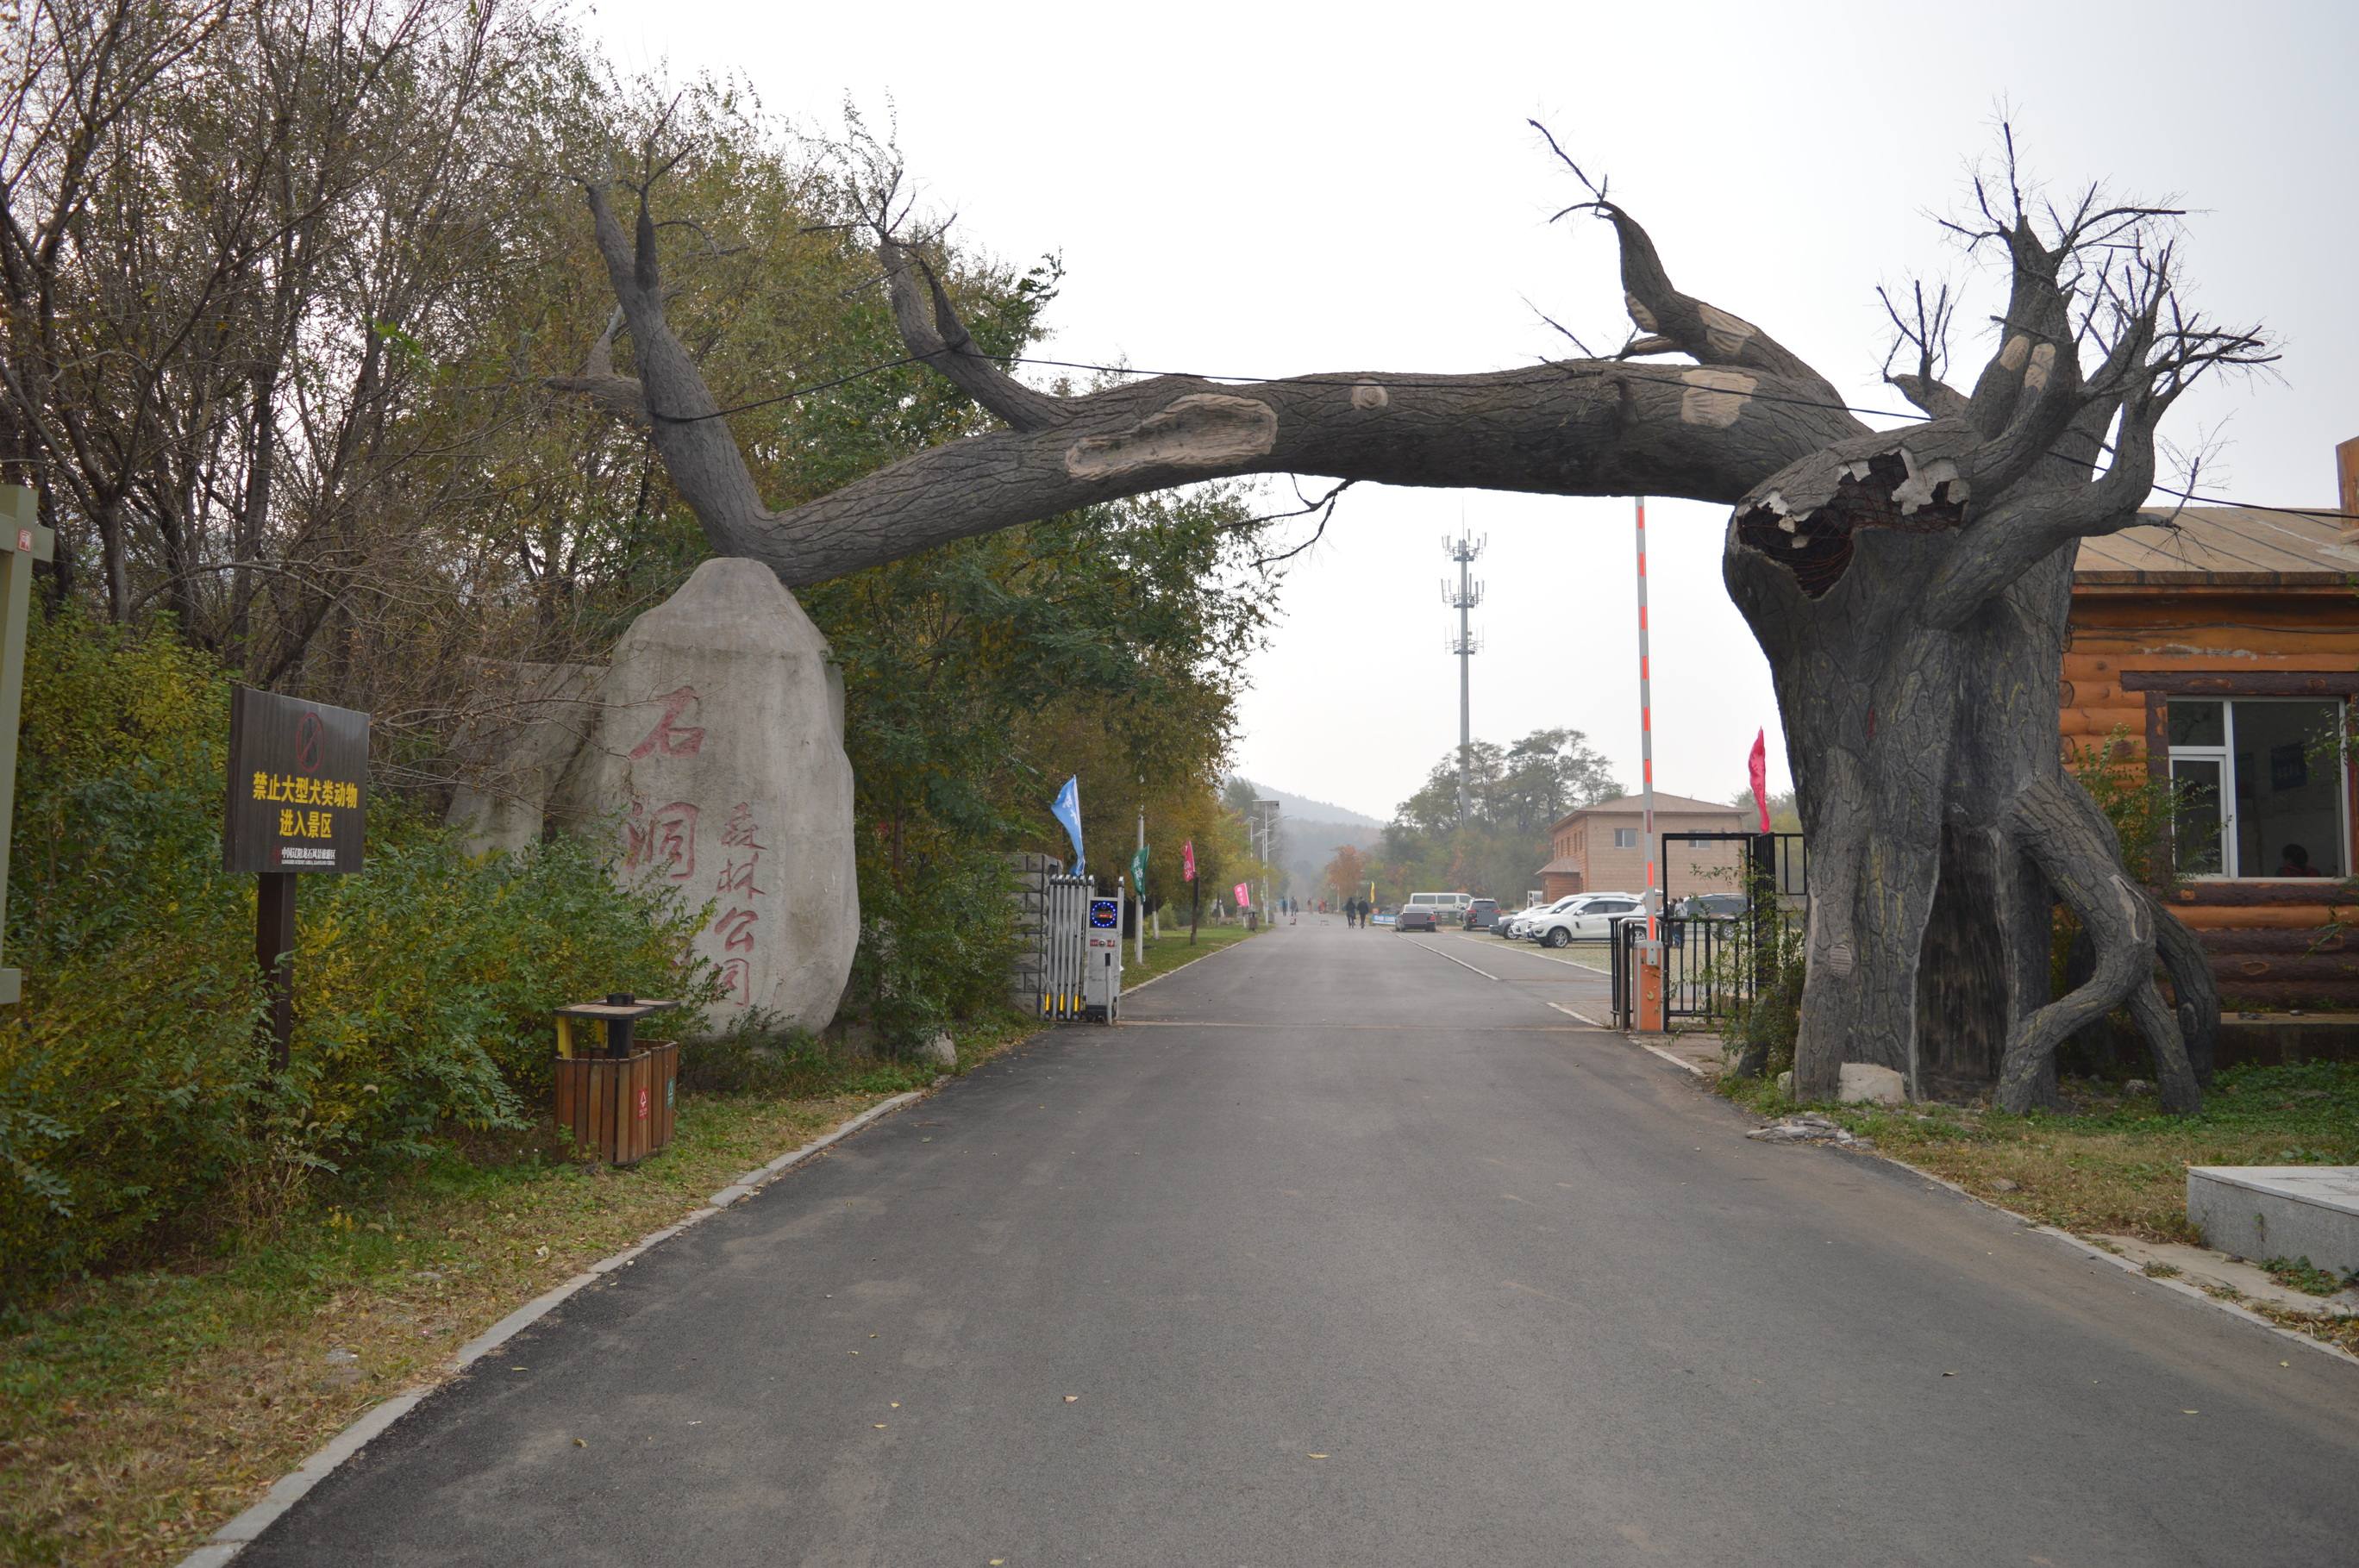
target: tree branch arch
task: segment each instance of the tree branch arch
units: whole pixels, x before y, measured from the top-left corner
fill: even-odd
[[[1243,384],[1166,375],[1063,397],[1027,385],[976,347],[927,251],[934,236],[901,235],[897,167],[859,204],[907,349],[998,418],[1005,427],[944,443],[792,510],[766,507],[713,398],[667,321],[649,178],[637,182],[634,231],[626,234],[607,180],[584,182],[592,225],[639,375],[614,373],[611,326],[581,376],[558,383],[641,423],[716,551],[761,559],[794,586],[1098,503],[1211,479],[1266,473],[1571,495],[1658,494],[1731,505],[1723,575],[1772,666],[1814,859],[1812,926],[1797,1087],[1827,1098],[1845,1060],[1895,1065],[1919,1093],[1978,1076],[2019,1108],[2049,1092],[2054,1044],[2079,1021],[2130,1002],[2174,1104],[2191,1108],[2196,1091],[2180,1022],[2217,1015],[2210,981],[2191,944],[2161,945],[2183,1005],[2176,1017],[2151,990],[2161,910],[2122,877],[2101,817],[2062,768],[2054,714],[2072,544],[2132,524],[2156,475],[2156,428],[2179,395],[2207,370],[2271,358],[2258,331],[2218,330],[2181,308],[2165,210],[2083,201],[2035,218],[2020,198],[2010,143],[2005,200],[1977,184],[1982,224],[1957,226],[1969,245],[2004,248],[2011,284],[1998,343],[1969,393],[1941,382],[1952,303],[1944,292],[1908,318],[1886,301],[1916,368],[1887,378],[1930,416],[1900,430],[1873,430],[1845,408],[1829,379],[1747,319],[1678,290],[1647,231],[1597,185],[1576,207],[1612,224],[1634,336],[1622,352],[1467,375],[1351,370]],[[2101,947],[2093,979],[2060,1003],[2047,997],[2044,924],[2055,896],[2079,912]]]

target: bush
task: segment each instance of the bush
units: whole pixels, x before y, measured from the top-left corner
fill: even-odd
[[[29,637],[6,952],[26,973],[23,1005],[0,1012],[0,1293],[11,1295],[264,1204],[289,1203],[316,1178],[351,1185],[422,1154],[438,1131],[524,1126],[549,1092],[552,1008],[618,989],[710,1001],[712,976],[687,949],[702,914],[658,892],[618,892],[592,847],[554,842],[520,856],[466,857],[454,838],[397,808],[376,814],[364,874],[306,877],[299,902],[298,1022],[288,1069],[272,1073],[255,1034],[263,1002],[253,955],[255,881],[222,871],[220,834],[228,681],[162,629],[136,636],[67,615],[37,620]]]
[[[1793,1067],[1806,972],[1807,930],[1800,919],[1779,905],[1774,879],[1756,874],[1749,892],[1756,907],[1769,912],[1758,924],[1750,915],[1732,923],[1726,959],[1725,990],[1740,998],[1721,1022],[1720,1031],[1734,1076],[1772,1076]],[[1753,983],[1756,975],[1764,979],[1756,989]]]
[[[1001,1004],[1016,947],[1013,871],[1005,854],[943,837],[929,856],[910,856],[897,869],[874,842],[864,842],[861,856],[862,929],[847,1000],[864,1011],[882,1044],[891,1051],[909,1050],[954,1021]]]

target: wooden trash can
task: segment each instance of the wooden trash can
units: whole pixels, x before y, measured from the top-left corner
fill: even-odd
[[[619,993],[600,1003],[578,1004],[557,1010],[559,1055],[555,1064],[556,1120],[570,1132],[578,1153],[594,1154],[615,1165],[629,1165],[667,1147],[673,1136],[679,1047],[675,1042],[639,1045],[632,1038],[637,1020],[678,1006],[674,1001],[642,1000]],[[576,1021],[598,1022],[605,1027],[604,1053],[594,1054],[575,1052],[570,1025]]]

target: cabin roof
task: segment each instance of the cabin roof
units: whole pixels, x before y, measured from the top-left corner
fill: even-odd
[[[1738,816],[1743,809],[1722,802],[1712,802],[1672,794],[1658,789],[1654,795],[1657,816],[1702,815]],[[1638,792],[1634,792],[1571,811],[1553,823],[1551,832],[1560,829],[1572,821],[1584,816],[1638,816],[1644,812],[1644,798]]]
[[[2155,522],[2080,542],[2074,570],[2075,585],[2120,584],[2311,587],[2342,584],[2359,574],[2359,530],[2347,529],[2333,517],[2244,507],[2187,507],[2166,524],[2163,514],[2152,513]]]

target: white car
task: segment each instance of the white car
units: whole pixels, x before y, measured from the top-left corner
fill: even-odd
[[[1582,894],[1565,895],[1553,903],[1536,904],[1502,920],[1498,927],[1499,935],[1512,939],[1525,935],[1532,923],[1565,909],[1579,902]]]
[[[1638,894],[1601,892],[1579,896],[1570,906],[1529,923],[1525,935],[1546,947],[1561,947],[1576,940],[1600,940],[1612,937],[1615,925],[1635,915],[1643,916],[1644,902]]]

